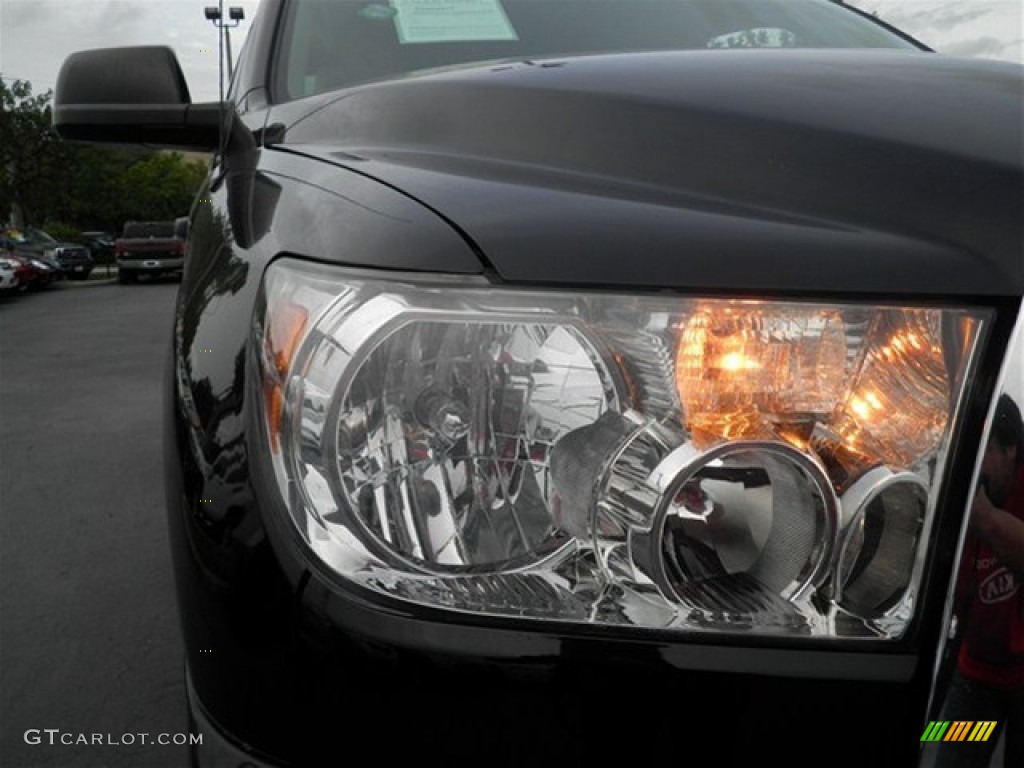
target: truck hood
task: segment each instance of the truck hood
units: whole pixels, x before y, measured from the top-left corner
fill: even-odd
[[[496,64],[387,82],[275,107],[269,119],[276,149],[305,154],[384,182],[433,209],[462,233],[500,280],[526,282],[770,291],[1015,295],[1024,293],[1024,68],[1008,63],[962,60],[915,52],[770,50],[649,53]]]

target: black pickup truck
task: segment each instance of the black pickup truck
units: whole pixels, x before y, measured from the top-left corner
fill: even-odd
[[[154,277],[171,273],[180,275],[183,269],[189,219],[183,217],[170,221],[130,221],[125,224],[122,236],[115,241],[115,256],[118,267],[119,281],[124,284],[136,282],[139,275],[145,274]]]
[[[1002,433],[1024,434],[1010,402],[1024,402],[1023,69],[1016,64],[941,56],[838,0],[261,0],[225,102],[192,103],[174,50],[157,46],[75,52],[57,80],[53,123],[62,138],[215,152],[192,214],[186,269],[168,339],[164,440],[169,529],[182,628],[193,766],[343,766],[371,753],[379,765],[667,767],[763,765],[898,768],[969,756],[984,765],[1005,734],[1006,765],[1016,765],[1017,715],[963,700],[978,633],[1001,605],[1003,628],[1024,627],[1018,560],[1024,540],[1024,451]],[[988,633],[992,679],[1020,702],[1024,631]]]

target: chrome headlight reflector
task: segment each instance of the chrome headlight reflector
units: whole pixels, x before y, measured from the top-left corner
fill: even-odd
[[[281,260],[268,268],[253,338],[263,380],[262,415],[276,480],[293,521],[312,552],[343,579],[400,599],[452,610],[502,616],[667,629],[829,637],[900,637],[910,621],[938,486],[964,385],[988,314],[965,308],[760,301],[512,290],[464,278],[391,277]]]

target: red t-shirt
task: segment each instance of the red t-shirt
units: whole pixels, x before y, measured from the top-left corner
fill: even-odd
[[[1001,688],[1024,687],[1024,580],[1000,562],[997,555],[986,545],[971,537],[965,544],[965,553],[960,582],[966,587],[966,626],[958,658],[960,672],[965,678]],[[1024,519],[1024,467],[1018,469],[1003,509],[1019,519]]]

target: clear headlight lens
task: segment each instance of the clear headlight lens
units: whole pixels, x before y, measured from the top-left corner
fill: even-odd
[[[283,260],[268,269],[255,335],[263,379],[263,418],[276,477],[294,522],[316,556],[346,579],[394,597],[453,610],[505,616],[664,628],[844,637],[899,637],[909,622],[951,426],[986,315],[976,310],[502,290],[467,280],[386,279]]]

